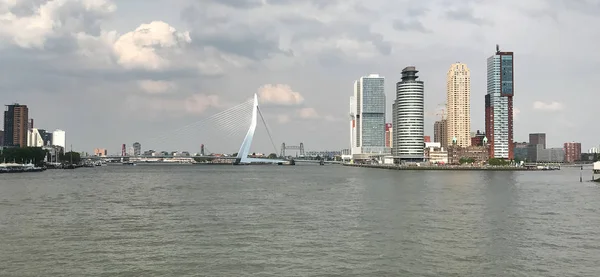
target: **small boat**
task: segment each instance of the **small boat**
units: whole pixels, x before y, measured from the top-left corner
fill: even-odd
[[[134,166],[137,164],[134,162],[126,161],[128,162],[123,162],[122,165],[130,165]]]

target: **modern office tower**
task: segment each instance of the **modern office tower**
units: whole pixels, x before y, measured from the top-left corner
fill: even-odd
[[[456,145],[458,146],[465,147],[470,146],[471,138],[470,134],[471,130],[470,107],[470,94],[471,92],[470,71],[466,64],[462,63],[456,63],[451,65],[451,66],[447,73],[447,138],[448,144],[451,144],[453,140],[456,140]]]
[[[350,113],[351,127],[351,149],[352,155],[363,154],[386,154],[385,129],[385,120],[386,100],[384,88],[384,77],[374,74],[368,76],[362,77],[354,83],[354,96],[351,97],[351,109]]]
[[[25,105],[21,105],[17,103],[12,105],[6,105],[6,109],[4,113],[4,146],[15,147],[27,147],[27,132],[29,128],[28,115],[28,107]]]
[[[403,161],[423,161],[424,157],[424,82],[419,80],[417,75],[418,71],[413,65],[402,69],[402,74],[401,81],[397,83],[397,90],[396,99],[393,108],[393,118],[394,122],[393,135],[393,157]]]
[[[566,162],[571,163],[582,160],[581,159],[581,143],[573,142],[566,142],[568,143],[564,143],[565,161]]]
[[[135,142],[133,145],[133,150],[134,148],[133,155],[136,156],[140,156],[142,152],[141,149],[141,144],[139,142]]]
[[[52,145],[62,147],[65,151],[66,153],[66,135],[65,131],[58,129],[52,132]]]
[[[437,120],[434,124],[434,142],[438,142],[440,143],[442,148],[447,149],[448,144],[447,133],[447,122],[446,118],[438,121]]]
[[[540,144],[543,146],[542,149],[546,149],[546,134],[544,133],[531,133],[533,134],[529,134],[529,144],[532,145],[536,145]]]
[[[513,101],[514,91],[513,84],[514,80],[513,67],[513,52],[501,52],[498,45],[496,47],[496,53],[487,59],[487,93],[485,97],[485,116],[486,134],[489,144],[490,154],[490,158],[514,159],[513,146]]]

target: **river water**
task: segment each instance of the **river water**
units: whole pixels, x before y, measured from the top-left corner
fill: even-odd
[[[41,173],[0,175],[0,276],[373,276],[600,276],[600,185],[588,182],[579,183],[579,168],[550,172],[487,172],[397,171],[343,167],[338,165],[314,166],[142,166],[113,166],[72,170],[51,170]],[[591,179],[591,170],[586,170],[583,178]]]

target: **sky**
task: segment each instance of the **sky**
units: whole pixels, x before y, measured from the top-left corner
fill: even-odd
[[[245,133],[250,109],[238,106],[258,93],[262,113],[273,141],[269,137],[264,125],[258,124],[252,152],[277,152],[282,142],[291,145],[304,144],[306,150],[339,150],[349,145],[349,98],[353,93],[353,81],[374,72],[386,77],[388,116],[395,96],[395,85],[404,66],[416,66],[425,85],[426,111],[426,135],[433,135],[433,124],[445,102],[446,73],[453,62],[465,62],[471,70],[471,114],[473,131],[484,129],[484,96],[486,92],[486,59],[493,54],[498,43],[501,50],[514,52],[515,65],[514,130],[516,141],[527,141],[529,133],[546,132],[548,147],[561,147],[564,142],[582,142],[584,150],[600,144],[593,114],[600,100],[597,82],[600,76],[600,29],[592,26],[600,26],[600,0],[530,0],[526,1],[370,0],[111,0],[0,0],[0,102],[27,104],[36,128],[65,130],[74,150],[92,152],[94,148],[106,148],[111,153],[118,153],[122,144],[141,142],[143,149],[198,152],[201,143],[212,152],[235,153]],[[230,123],[232,131],[217,125]],[[223,110],[241,118],[227,117]]]

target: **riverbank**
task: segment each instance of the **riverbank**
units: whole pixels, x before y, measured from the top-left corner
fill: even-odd
[[[498,166],[409,166],[387,165],[380,165],[358,164],[343,164],[343,166],[355,167],[374,168],[380,169],[399,170],[435,170],[458,171],[536,171],[557,170],[559,169],[528,168],[524,167]]]

